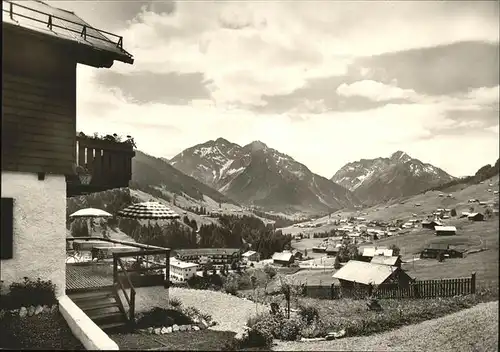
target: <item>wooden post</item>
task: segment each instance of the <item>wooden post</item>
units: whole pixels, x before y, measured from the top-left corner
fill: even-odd
[[[168,289],[170,285],[169,272],[170,268],[169,267],[169,251],[166,251],[166,255],[165,266],[166,266],[165,271],[165,280],[164,287]]]
[[[131,324],[135,324],[135,291],[132,287],[130,300],[131,300],[130,304],[130,308],[129,317]]]
[[[117,283],[117,260],[116,253],[113,253],[113,282],[116,283]]]
[[[476,272],[473,272],[471,276],[471,294],[475,294],[476,292]]]

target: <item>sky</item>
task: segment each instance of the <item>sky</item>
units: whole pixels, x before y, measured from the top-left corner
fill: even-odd
[[[494,163],[499,156],[499,4],[495,1],[418,1],[370,2],[328,1],[183,1],[179,2],[125,1],[47,1],[51,5],[73,11],[93,26],[123,36],[123,47],[135,57],[133,66],[117,62],[109,69],[98,69],[81,65],[77,69],[77,129],[86,133],[133,135],[139,149],[154,156],[170,158],[191,146],[221,137],[242,145],[258,140],[306,165],[314,172],[329,178],[346,163],[358,160],[388,156],[398,150],[442,168],[454,176],[473,175],[481,166]]]

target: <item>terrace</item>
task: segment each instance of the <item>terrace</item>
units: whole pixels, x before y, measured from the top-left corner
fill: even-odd
[[[66,294],[103,329],[108,329],[125,326],[133,326],[136,310],[136,296],[141,294],[140,288],[156,287],[161,286],[168,290],[169,286],[169,265],[170,249],[159,247],[98,237],[75,237],[66,239],[67,245],[66,276]],[[112,311],[114,307],[119,311]]]

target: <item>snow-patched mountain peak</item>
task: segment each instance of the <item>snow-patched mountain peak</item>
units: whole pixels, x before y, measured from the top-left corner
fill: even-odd
[[[419,160],[411,157],[406,153],[402,151],[397,151],[388,158],[365,159],[355,162],[348,163],[343,167],[333,176],[331,180],[355,192],[361,200],[379,201],[391,198],[416,194],[421,191],[440,184],[451,181],[454,178],[442,170],[432,165],[423,163]]]
[[[412,160],[412,159],[406,152],[402,151],[396,151],[396,152],[392,154],[390,158],[392,161],[399,162],[406,162]]]
[[[243,148],[248,149],[249,149],[253,152],[262,150],[266,150],[268,148],[266,144],[260,141],[257,140],[250,143]]]
[[[296,161],[290,156],[268,147],[265,143],[257,140],[242,147],[238,145],[224,140],[218,139],[214,141],[200,144],[186,150],[172,159],[176,168],[184,173],[197,179],[227,195],[233,199],[244,204],[256,204],[283,209],[290,207],[301,207],[319,209],[338,209],[342,207],[361,203],[348,190],[326,179],[314,174],[304,165]]]
[[[232,144],[230,142],[222,137],[220,137],[215,140],[216,145],[217,144],[226,145],[228,144]]]

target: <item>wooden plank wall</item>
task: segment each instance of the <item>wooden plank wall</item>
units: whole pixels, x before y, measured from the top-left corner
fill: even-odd
[[[2,72],[2,170],[26,172],[42,172],[60,174],[70,174],[75,160],[76,120],[76,61],[61,48],[32,36],[21,30],[14,30],[3,25],[4,32],[2,44],[3,53]]]

